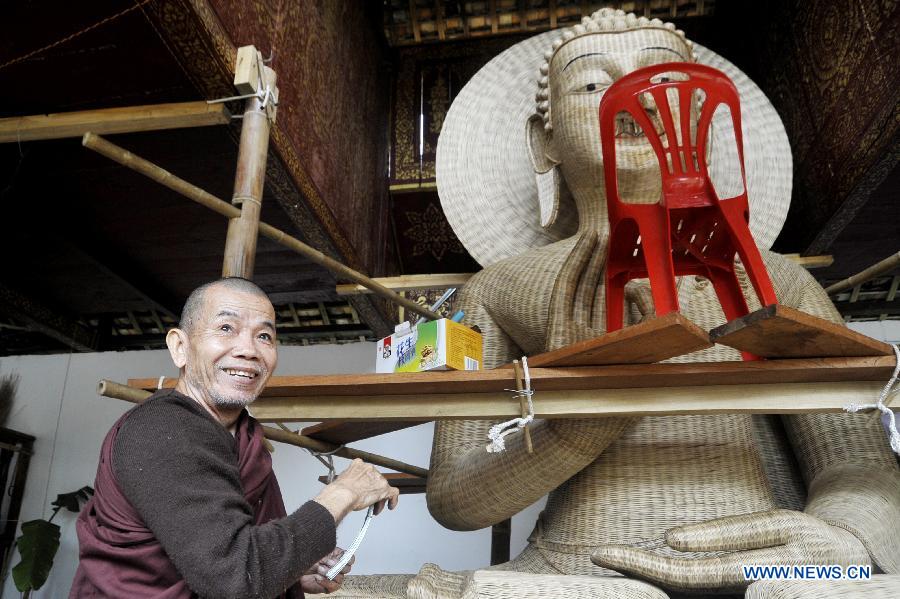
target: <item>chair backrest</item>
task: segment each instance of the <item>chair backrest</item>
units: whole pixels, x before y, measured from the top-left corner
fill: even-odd
[[[738,91],[726,74],[707,66],[693,63],[665,63],[639,69],[619,79],[605,92],[599,107],[600,134],[604,163],[605,183],[609,208],[614,211],[621,202],[618,190],[616,154],[616,116],[626,111],[640,128],[657,155],[662,181],[662,204],[669,208],[681,208],[710,205],[711,201],[729,199],[718,197],[708,174],[707,147],[712,119],[717,107],[723,103],[729,108],[737,146],[743,192],[734,197],[746,196],[746,189]],[[694,136],[691,131],[694,92],[698,90],[705,96],[699,115]],[[641,100],[648,95],[652,98],[663,129],[660,133]],[[669,90],[675,90],[678,100],[678,123],[677,127],[669,99]],[[669,80],[664,74],[676,74]]]

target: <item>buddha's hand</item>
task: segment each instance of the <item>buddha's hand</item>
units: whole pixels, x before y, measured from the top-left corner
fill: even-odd
[[[603,334],[605,330],[605,301],[602,280],[607,255],[606,236],[600,237],[594,230],[581,234],[558,274],[552,296],[549,313],[550,317],[546,345],[548,351],[579,341],[593,338]]]
[[[712,589],[723,592],[740,590],[750,584],[743,567],[757,565],[841,565],[845,570],[848,565],[870,565],[870,557],[862,543],[851,533],[805,513],[787,510],[773,510],[721,518],[697,524],[676,527],[666,532],[666,542],[669,547],[682,552],[728,552],[716,557],[690,558],[669,557],[627,546],[615,545],[601,546],[592,553],[591,559],[596,565],[651,582],[672,590],[693,591]]]

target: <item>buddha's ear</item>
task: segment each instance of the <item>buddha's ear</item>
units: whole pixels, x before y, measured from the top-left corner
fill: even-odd
[[[547,228],[554,224],[558,214],[560,195],[559,173],[557,167],[558,161],[550,154],[552,131],[545,129],[543,117],[539,113],[530,117],[526,125],[526,135],[530,158],[535,174],[535,179],[537,184],[541,226]]]

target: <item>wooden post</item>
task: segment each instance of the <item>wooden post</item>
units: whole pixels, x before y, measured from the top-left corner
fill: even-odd
[[[270,122],[262,98],[255,96],[246,100],[241,133],[232,204],[242,209],[240,216],[229,220],[222,273],[223,277],[235,276],[251,279],[253,274],[268,148]],[[263,89],[268,86],[274,91],[276,75],[273,70],[263,67],[258,71]],[[241,49],[239,61],[250,51],[254,54],[261,66],[262,60],[257,51],[251,46],[252,50]],[[272,98],[265,98],[270,103]]]

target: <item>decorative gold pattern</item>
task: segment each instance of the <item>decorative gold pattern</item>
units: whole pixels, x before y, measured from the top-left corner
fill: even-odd
[[[419,256],[428,253],[437,261],[441,261],[447,252],[465,254],[465,250],[460,242],[456,237],[443,214],[433,203],[429,203],[426,209],[420,212],[406,210],[405,215],[412,226],[403,232],[404,236],[415,241],[411,252],[413,256]]]

